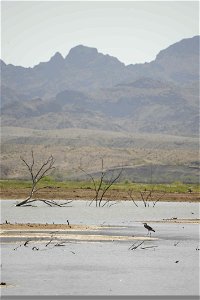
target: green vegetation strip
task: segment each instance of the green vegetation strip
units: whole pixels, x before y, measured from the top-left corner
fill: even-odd
[[[176,182],[168,184],[155,184],[137,183],[133,183],[125,181],[125,182],[116,183],[111,186],[111,190],[125,191],[132,190],[138,192],[140,191],[151,190],[169,193],[186,193],[191,192],[198,193],[200,190],[200,184],[185,184],[180,182]],[[49,177],[45,177],[38,185],[38,187],[51,187],[55,188],[74,189],[93,189],[94,187],[92,182],[84,181],[68,181],[62,182],[56,181]],[[31,188],[31,181],[19,180],[0,180],[0,189],[18,189]]]

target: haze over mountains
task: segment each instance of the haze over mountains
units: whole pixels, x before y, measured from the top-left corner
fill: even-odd
[[[2,126],[11,126],[38,129],[48,129],[79,128],[109,130],[124,132],[131,132],[156,133],[191,136],[198,136],[199,58],[199,36],[182,40],[159,52],[156,59],[150,63],[131,65],[126,66],[116,58],[99,53],[97,49],[80,45],[72,48],[65,58],[58,52],[47,62],[42,62],[32,68],[26,68],[5,63],[1,60],[1,102]]]
[[[97,174],[101,168],[101,158],[104,157],[105,167],[110,170],[118,168],[123,165],[125,169],[121,180],[149,182],[153,167],[153,181],[158,182],[172,182],[176,180],[187,182],[199,182],[199,165],[198,161],[199,147],[198,131],[199,127],[199,36],[182,40],[159,52],[156,59],[150,63],[131,65],[126,66],[115,57],[99,53],[97,49],[80,45],[72,48],[65,58],[58,52],[47,62],[42,62],[32,68],[26,68],[5,63],[1,60],[1,123],[2,129],[1,144],[1,178],[29,178],[25,168],[19,158],[20,154],[28,159],[33,148],[38,161],[44,161],[48,155],[54,154],[56,161],[56,168],[53,175],[57,180],[76,179],[83,179],[83,174],[79,169],[80,163],[90,174]]]

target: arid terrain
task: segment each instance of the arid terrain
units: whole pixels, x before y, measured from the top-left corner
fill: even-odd
[[[41,162],[46,160],[49,155],[53,155],[55,159],[55,168],[51,174],[56,180],[86,180],[90,179],[80,170],[80,167],[89,173],[97,177],[101,169],[101,159],[104,158],[104,165],[105,169],[125,168],[120,179],[122,181],[128,180],[138,182],[150,182],[152,174],[153,182],[165,182],[170,183],[176,181],[180,181],[188,183],[199,183],[198,146],[198,137],[186,137],[156,134],[129,134],[125,132],[102,131],[98,130],[78,129],[42,130],[38,130],[10,127],[2,127],[1,149],[1,178],[6,179],[28,179],[30,178],[25,166],[20,157],[24,158],[29,162],[31,158],[31,150],[34,151],[36,163],[40,164]]]

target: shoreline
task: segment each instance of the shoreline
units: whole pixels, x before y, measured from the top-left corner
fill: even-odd
[[[73,189],[68,189],[62,188],[56,189],[48,188],[43,191],[40,191],[37,195],[37,199],[54,200],[58,201],[61,200],[74,200],[72,201],[81,200],[90,201],[94,198],[95,194],[94,190],[88,189],[79,189],[81,188]],[[163,192],[154,192],[151,201],[155,201],[161,197],[160,202],[200,202],[200,194],[192,192],[193,193],[180,193],[176,192],[166,193],[163,196]],[[1,200],[22,200],[26,199],[29,194],[30,189],[25,188],[21,189],[6,188],[2,188],[0,192],[0,196]],[[112,189],[107,192],[104,199],[111,201],[132,201],[127,191],[123,191],[115,189]],[[139,192],[133,192],[134,201],[143,201]]]
[[[1,232],[24,231],[41,231],[45,232],[51,231],[56,233],[58,231],[62,232],[67,231],[80,231],[78,232],[96,231],[110,229],[115,228],[113,229],[120,228],[124,228],[128,227],[123,225],[115,226],[94,225],[90,225],[82,224],[84,225],[76,224],[62,224],[64,223],[59,224],[39,223],[1,223],[0,226],[0,230]],[[172,219],[152,220],[148,220],[134,221],[137,223],[141,223],[143,224],[144,222],[151,223],[166,223],[193,224],[200,224],[200,219],[195,218],[193,219],[184,219],[170,218]]]

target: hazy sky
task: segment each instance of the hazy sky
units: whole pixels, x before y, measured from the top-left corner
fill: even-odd
[[[1,33],[2,37],[1,58],[7,63],[11,63],[16,65],[29,66],[35,65],[42,61],[47,61],[58,51],[65,57],[71,48],[80,44],[97,48],[100,52],[114,56],[126,64],[147,62],[153,60],[159,51],[182,39],[194,36],[199,34],[198,15],[198,1],[89,1],[8,1],[3,1],[1,4]]]

